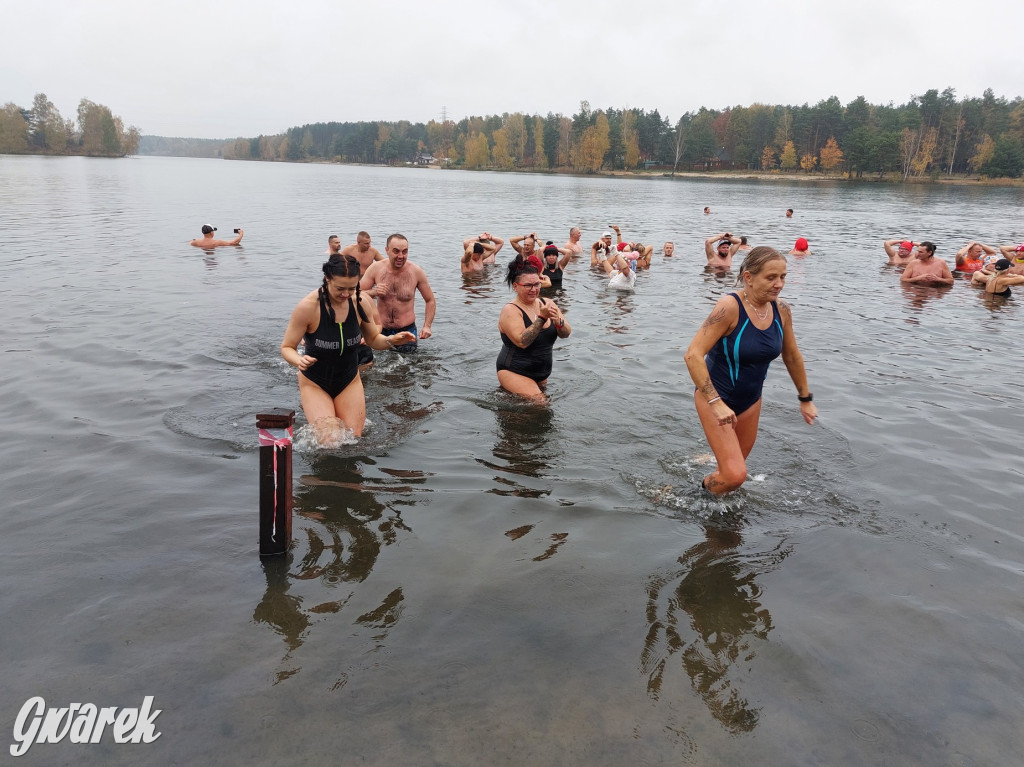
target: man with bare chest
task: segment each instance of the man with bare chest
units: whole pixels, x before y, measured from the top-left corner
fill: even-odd
[[[365,274],[367,269],[373,262],[386,260],[376,248],[371,246],[371,239],[369,234],[364,231],[360,231],[357,236],[357,242],[347,246],[340,251],[343,256],[351,255],[356,258],[360,265],[360,270],[361,274]]]
[[[582,256],[583,248],[580,242],[582,234],[579,227],[572,227],[569,234],[569,239],[560,250],[561,253],[569,255],[574,260]]]
[[[918,243],[915,255],[916,259],[906,266],[901,277],[901,283],[914,283],[932,286],[954,285],[954,279],[948,265],[944,260],[933,257],[936,247],[933,243],[925,241]]]
[[[404,331],[409,331],[424,341],[432,335],[431,328],[436,309],[436,302],[425,273],[422,268],[408,260],[409,244],[407,238],[397,233],[388,237],[386,244],[387,259],[370,264],[360,282],[360,289],[375,297],[384,335],[389,336]],[[418,290],[425,303],[424,324],[418,333],[415,321],[415,296]],[[399,351],[414,351],[417,345],[415,341],[394,348]]]
[[[906,265],[910,263],[914,260],[914,256],[912,252],[916,245],[913,241],[896,239],[885,240],[883,246],[889,260],[889,264],[896,265]]]

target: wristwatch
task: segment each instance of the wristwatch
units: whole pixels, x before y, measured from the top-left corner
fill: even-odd
[[[800,402],[813,402],[813,393],[809,392],[806,397],[797,395]]]

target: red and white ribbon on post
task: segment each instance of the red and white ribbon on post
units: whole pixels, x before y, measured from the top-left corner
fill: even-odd
[[[270,428],[258,428],[259,443],[261,447],[274,447],[273,462],[274,490],[274,530],[277,531],[278,465],[277,460],[278,452],[292,445],[293,441],[293,427],[290,426],[282,429]]]

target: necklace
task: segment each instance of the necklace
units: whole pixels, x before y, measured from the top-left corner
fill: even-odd
[[[758,312],[756,308],[750,300],[746,293],[745,289],[743,292],[744,298],[750,306],[754,314],[761,321],[766,320],[770,306],[770,304],[766,304],[764,308],[763,312]]]

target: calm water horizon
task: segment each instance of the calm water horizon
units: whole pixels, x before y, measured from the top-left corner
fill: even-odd
[[[932,239],[947,262],[970,239],[996,244],[1024,241],[1023,189],[868,184],[605,178],[158,158],[104,159],[0,156],[0,312],[6,328],[0,407],[8,435],[0,447],[3,677],[0,722],[10,737],[26,700],[136,707],[153,695],[161,738],[150,744],[35,744],[19,764],[291,764],[580,764],[1009,765],[1023,756],[1024,532],[1020,520],[1021,294],[993,302],[961,279],[949,290],[901,286],[881,247],[884,238]],[[299,405],[295,374],[278,353],[295,302],[317,286],[329,233],[350,244],[363,228],[380,248],[389,232],[402,232],[438,298],[434,334],[414,356],[382,354],[365,379],[369,425],[362,441],[337,449],[296,451],[294,545],[290,556],[262,563],[257,555],[257,411]],[[704,271],[703,238],[726,230],[787,252],[799,235],[810,239],[812,256],[790,260],[785,291],[821,419],[804,425],[784,365],[772,365],[748,484],[722,501],[704,501],[695,490],[709,460],[682,355],[699,323],[736,278]],[[546,408],[517,401],[497,387],[498,313],[511,296],[497,267],[474,279],[459,274],[462,237],[487,230],[505,238],[531,231],[560,244],[580,225],[587,245],[611,224],[656,247],[653,266],[630,292],[610,291],[586,258],[568,267],[557,301],[574,325],[571,338],[557,343]],[[244,246],[207,253],[186,244],[204,224],[245,230]],[[662,258],[664,241],[675,241],[675,258]]]

